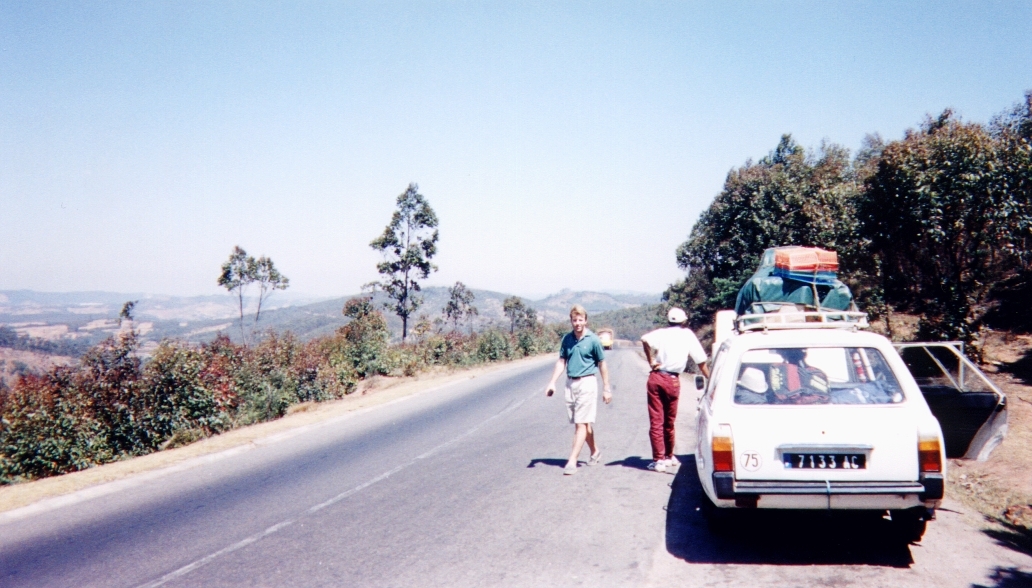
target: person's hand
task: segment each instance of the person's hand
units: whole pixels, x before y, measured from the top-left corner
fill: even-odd
[[[546,388],[546,396],[551,397],[555,391],[555,384],[549,384]]]
[[[603,393],[603,400],[605,404],[609,404],[610,403],[612,399],[612,395],[610,391],[608,390],[604,390]]]
[[[650,363],[650,367],[652,370],[656,370],[660,367],[660,363],[657,360],[653,359]]]

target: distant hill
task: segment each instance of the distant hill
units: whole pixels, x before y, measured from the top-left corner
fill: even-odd
[[[657,304],[660,300],[660,295],[638,294],[614,294],[564,289],[558,293],[536,301],[530,301],[530,305],[543,317],[548,321],[564,321],[568,319],[570,309],[575,303],[584,306],[590,317],[608,311],[627,309],[649,304]]]
[[[602,312],[590,319],[591,328],[595,330],[608,327],[614,330],[617,339],[626,339],[636,342],[643,334],[667,324],[660,313],[661,305],[657,303],[638,306],[616,310]]]
[[[74,341],[77,348],[94,344],[118,331],[117,317],[125,301],[138,300],[134,313],[145,351],[151,349],[163,338],[175,338],[193,342],[205,342],[222,331],[235,339],[239,338],[239,312],[236,299],[230,295],[185,297],[136,293],[89,292],[54,293],[20,290],[0,292],[0,323],[22,336],[51,341]],[[344,303],[353,296],[320,299],[278,292],[265,303],[258,330],[290,331],[304,339],[330,334],[348,321],[342,314]],[[613,294],[585,291],[564,290],[540,300],[523,299],[524,303],[536,310],[543,322],[566,322],[570,307],[576,303],[583,305],[596,325],[596,318],[608,312],[620,312],[659,302],[660,295],[628,293]],[[473,326],[477,331],[492,326],[507,327],[509,322],[502,309],[503,301],[512,295],[493,291],[473,289],[478,314]],[[410,321],[410,330],[420,315],[426,315],[429,320],[442,318],[442,311],[449,298],[448,287],[429,287],[420,292],[425,302]],[[624,332],[634,331],[634,311],[623,318],[618,314],[607,320],[620,321]],[[390,329],[400,338],[402,321],[388,310],[384,310]],[[245,298],[245,328],[253,328],[253,298]],[[377,292],[373,300],[381,309],[386,299],[385,294]],[[468,322],[460,328],[469,329]]]

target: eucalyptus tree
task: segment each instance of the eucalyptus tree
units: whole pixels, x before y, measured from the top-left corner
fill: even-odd
[[[525,304],[522,299],[516,296],[510,296],[503,301],[503,311],[510,321],[510,334],[513,334],[517,328],[531,327],[536,323],[537,317],[536,311]]]
[[[239,246],[235,246],[228,259],[221,267],[221,273],[217,281],[218,285],[224,287],[231,294],[235,293],[238,299],[241,336],[246,342],[243,320],[244,310],[244,293],[247,287],[254,281],[253,277],[256,271],[256,260]]]
[[[256,259],[240,247],[236,245],[229,258],[222,266],[220,275],[217,281],[218,285],[223,286],[231,294],[235,294],[238,299],[241,336],[246,344],[246,335],[244,327],[244,292],[252,284],[257,284],[259,288],[258,302],[254,322],[257,326],[263,304],[275,290],[285,290],[289,285],[289,279],[280,273],[270,258],[265,256]]]
[[[289,286],[289,278],[282,275],[274,265],[273,261],[266,256],[262,256],[255,262],[254,266],[253,281],[259,286],[259,292],[258,303],[255,315],[255,325],[258,323],[263,303],[275,290],[286,290]]]
[[[453,287],[449,288],[449,299],[444,308],[443,313],[447,319],[453,323],[453,329],[456,329],[459,323],[464,318],[468,318],[470,321],[471,334],[473,329],[472,320],[479,314],[478,310],[472,303],[475,298],[474,293],[470,290],[461,282],[457,281]]]
[[[417,294],[421,289],[419,281],[425,279],[438,268],[430,261],[437,252],[436,245],[439,237],[437,216],[424,196],[419,193],[417,184],[413,183],[396,200],[397,208],[381,236],[371,241],[370,246],[383,255],[383,261],[377,264],[377,270],[383,277],[381,288],[391,301],[384,304],[402,319],[402,341],[407,337],[408,318],[421,306],[423,299]]]

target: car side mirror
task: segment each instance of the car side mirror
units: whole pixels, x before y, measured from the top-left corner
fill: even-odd
[[[701,375],[695,375],[695,388],[700,391],[705,389],[707,384],[707,380],[705,376]]]

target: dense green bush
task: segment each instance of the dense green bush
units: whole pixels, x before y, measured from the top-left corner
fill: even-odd
[[[144,453],[158,442],[153,432],[145,427],[142,422],[154,409],[152,396],[141,392],[141,361],[137,355],[138,337],[134,330],[107,339],[89,350],[80,360],[79,367],[75,370],[72,385],[83,399],[92,418],[98,421],[106,435],[106,443],[115,455],[134,455]]]
[[[229,427],[236,401],[228,371],[228,362],[225,357],[214,352],[210,347],[192,348],[176,341],[163,341],[155,352],[150,362],[146,365],[141,390],[151,397],[151,410],[143,419],[142,426],[149,430],[154,443],[161,444],[176,434],[191,430],[201,430],[205,436],[220,432]]]
[[[512,358],[513,354],[513,343],[508,334],[492,329],[481,333],[477,345],[477,355],[484,361],[490,362],[503,360]]]
[[[107,437],[101,424],[90,417],[88,403],[73,383],[73,371],[63,368],[57,368],[42,376],[23,376],[17,382],[14,389],[0,397],[0,484],[75,471],[111,460],[113,454],[106,443]]]

